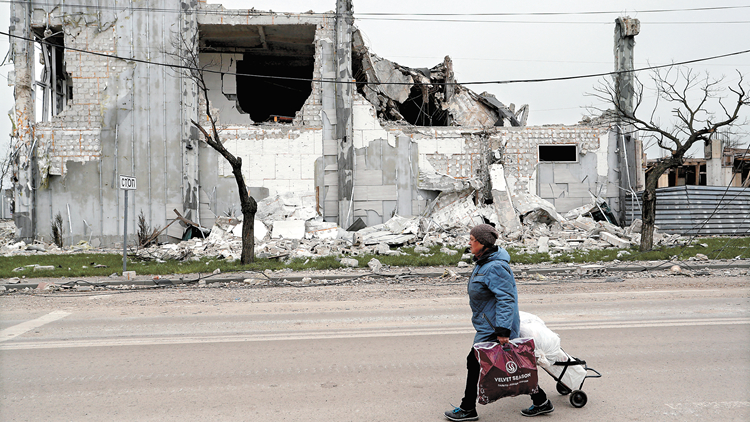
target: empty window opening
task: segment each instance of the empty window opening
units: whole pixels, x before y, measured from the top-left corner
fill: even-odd
[[[217,88],[223,93],[227,100],[232,102],[239,113],[249,114],[250,119],[255,123],[272,122],[291,122],[296,114],[302,107],[312,92],[315,47],[314,40],[316,27],[312,25],[201,25],[200,30],[200,53],[217,53],[237,57],[236,66],[236,77],[230,74],[222,75],[221,80],[222,86]],[[228,78],[234,79],[234,83],[228,83]],[[229,85],[232,89],[226,90]]]
[[[39,65],[36,72],[35,79],[37,107],[36,114],[37,120],[45,122],[62,112],[73,97],[73,87],[71,75],[66,71],[64,50],[64,36],[59,26],[35,30],[37,41],[35,48],[35,56]]]
[[[312,59],[284,56],[266,56],[245,52],[243,60],[237,62],[237,99],[239,107],[249,115],[254,122],[279,121],[291,121],[296,112],[300,110],[311,93],[311,81],[314,63]],[[240,75],[270,75],[288,79],[266,78]]]
[[[539,145],[539,162],[578,162],[578,156],[577,145]]]

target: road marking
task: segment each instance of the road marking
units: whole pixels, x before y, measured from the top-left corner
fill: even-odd
[[[29,331],[44,325],[61,319],[71,314],[71,313],[64,311],[53,311],[53,312],[33,320],[18,324],[0,331],[0,342],[10,340]]]
[[[457,325],[396,327],[390,328],[369,328],[342,330],[324,330],[306,331],[281,328],[272,332],[260,332],[241,334],[223,335],[157,337],[148,337],[134,338],[130,337],[91,339],[67,339],[63,341],[33,341],[0,345],[0,351],[11,350],[51,349],[75,347],[105,347],[128,346],[167,345],[224,343],[267,341],[338,339],[409,336],[473,335],[474,331],[470,326],[455,324]],[[697,319],[650,321],[577,322],[550,324],[550,328],[556,331],[561,330],[648,328],[706,325],[750,325],[750,318],[725,318]]]

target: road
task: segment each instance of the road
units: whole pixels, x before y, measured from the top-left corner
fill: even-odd
[[[359,294],[356,300],[260,301],[250,304],[259,293],[251,290],[226,291],[220,301],[194,289],[141,293],[145,297],[110,294],[47,298],[0,298],[0,421],[11,421],[441,421],[443,412],[460,401],[465,375],[465,358],[472,340],[467,301],[460,288],[439,294],[410,297],[409,292],[423,287],[403,288],[403,296],[372,297],[389,286],[368,286],[372,294]],[[561,337],[563,347],[603,374],[603,378],[586,380],[587,406],[577,409],[555,391],[554,380],[540,371],[540,384],[549,394],[557,410],[546,417],[561,421],[674,421],[697,420],[750,421],[750,288],[746,279],[722,288],[686,288],[617,290],[553,293],[521,290],[521,309],[541,316]],[[518,411],[530,404],[529,397],[516,397],[479,407],[480,420],[525,420]],[[271,288],[261,294],[274,296]]]

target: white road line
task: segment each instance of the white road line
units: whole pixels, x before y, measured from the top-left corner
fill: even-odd
[[[359,338],[437,335],[472,335],[475,331],[469,327],[437,327],[433,326],[425,327],[414,326],[397,328],[315,331],[292,331],[286,330],[282,332],[237,334],[233,335],[160,337],[81,339],[70,339],[63,341],[32,341],[0,345],[0,351],[13,350],[52,349],[75,347],[101,347],[192,344],[296,340],[342,339]],[[750,325],[750,318],[732,318],[707,320],[697,319],[688,319],[681,321],[651,322],[627,321],[595,324],[588,326],[566,326],[562,324],[554,325],[550,324],[550,328],[554,330],[570,330],[616,328],[643,328],[708,325]]]
[[[61,319],[71,314],[71,313],[64,311],[53,311],[53,312],[33,320],[22,323],[5,329],[0,332],[0,342],[10,340],[29,331],[44,325]]]

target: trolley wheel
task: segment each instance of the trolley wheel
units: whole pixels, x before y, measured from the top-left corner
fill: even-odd
[[[585,406],[587,402],[587,395],[583,391],[579,390],[573,390],[570,396],[570,402],[572,406],[577,408],[581,408]]]
[[[559,394],[563,395],[567,395],[571,393],[571,389],[567,387],[567,386],[560,382],[557,382],[556,387],[557,390]]]

